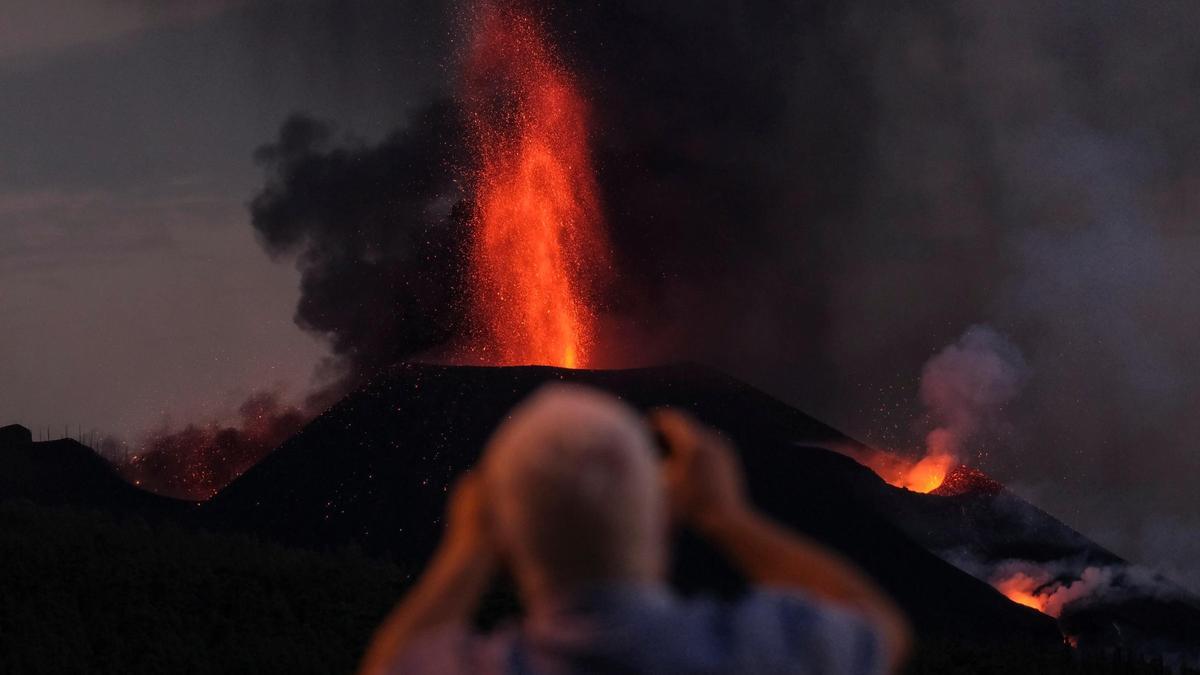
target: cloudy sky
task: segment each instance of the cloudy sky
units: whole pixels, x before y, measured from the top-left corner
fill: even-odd
[[[177,421],[231,412],[252,388],[281,386],[301,395],[324,348],[292,324],[298,280],[289,263],[271,264],[254,239],[245,205],[263,183],[252,151],[273,137],[286,114],[299,109],[338,121],[368,139],[392,128],[403,115],[407,98],[422,90],[439,63],[421,56],[422,45],[397,45],[389,56],[390,70],[358,69],[348,77],[338,59],[355,46],[321,43],[323,17],[313,3],[291,3],[293,11],[264,14],[263,3],[250,6],[234,1],[142,3],[107,0],[5,0],[0,5],[0,269],[0,408],[4,419],[61,430],[65,424],[130,436],[169,417]]]

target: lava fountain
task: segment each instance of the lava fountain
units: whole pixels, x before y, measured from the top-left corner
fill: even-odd
[[[477,331],[468,350],[471,358],[495,365],[545,364],[574,368],[593,363],[596,317],[593,305],[598,286],[612,273],[588,137],[588,107],[577,82],[547,38],[543,24],[531,14],[487,0],[475,8],[466,58],[464,102],[474,149],[474,166],[469,176],[473,194],[469,271],[471,315]]]

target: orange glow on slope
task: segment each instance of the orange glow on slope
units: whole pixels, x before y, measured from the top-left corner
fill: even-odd
[[[1042,587],[1043,583],[1024,573],[1017,573],[994,582],[994,587],[1013,602],[1035,609],[1046,614],[1046,596],[1037,594],[1038,589]]]
[[[890,453],[879,451],[860,452],[854,453],[855,459],[869,468],[891,485],[922,493],[929,493],[941,487],[951,469],[957,464],[956,458],[948,454],[929,454],[918,460],[913,460]]]
[[[596,319],[590,303],[597,285],[609,272],[609,259],[588,141],[587,106],[577,85],[545,37],[542,25],[530,16],[486,0],[476,11],[467,61],[466,103],[475,146],[474,189],[470,267],[472,314],[480,331],[471,349],[473,357],[495,365],[541,364],[581,368],[591,362]]]
[[[1019,571],[992,579],[992,585],[1012,601],[1028,606],[1056,618],[1061,617],[1065,608],[1072,603],[1096,594],[1104,593],[1113,584],[1114,574],[1111,568],[1090,566],[1085,568],[1077,579],[1067,582],[1055,579],[1049,571],[1033,567],[1025,571]]]
[[[949,456],[937,456],[931,455],[923,458],[906,471],[895,484],[917,492],[928,493],[940,487],[944,481],[949,470],[955,462],[954,458]]]

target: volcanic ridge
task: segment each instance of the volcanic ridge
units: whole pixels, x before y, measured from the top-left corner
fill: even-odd
[[[0,434],[0,453],[8,469],[0,483],[0,498],[145,514],[208,530],[247,533],[295,547],[327,552],[350,546],[395,563],[411,577],[419,571],[438,540],[446,493],[457,475],[475,462],[490,433],[516,403],[545,383],[576,382],[608,390],[642,411],[665,405],[683,407],[730,436],[741,452],[751,493],[758,506],[779,520],[843,552],[876,578],[906,608],[925,643],[1021,644],[1060,649],[1065,637],[1083,649],[1119,648],[1194,660],[1200,640],[1200,601],[1160,578],[1151,591],[1146,577],[1117,556],[1024,501],[976,469],[955,468],[941,489],[927,495],[893,487],[858,462],[825,447],[863,447],[840,432],[737,380],[705,367],[682,365],[626,370],[579,370],[537,366],[491,367],[407,363],[390,368],[334,405],[205,503],[195,504],[157,497],[127,484],[91,450],[73,441],[33,442],[18,433]],[[1106,595],[1067,603],[1058,620],[997,592],[990,576],[1015,560],[1053,570],[1054,579],[1042,584],[1042,590],[1063,588],[1097,570],[1105,570]],[[742,582],[702,540],[680,533],[673,576],[684,592],[737,593]]]

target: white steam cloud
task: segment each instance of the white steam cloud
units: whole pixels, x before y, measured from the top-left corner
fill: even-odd
[[[923,368],[920,385],[920,398],[937,426],[926,436],[926,457],[962,458],[966,444],[1001,426],[1003,407],[1017,396],[1028,376],[1028,368],[1019,350],[1014,345],[992,328],[982,325],[973,325],[955,342],[934,356]]]

